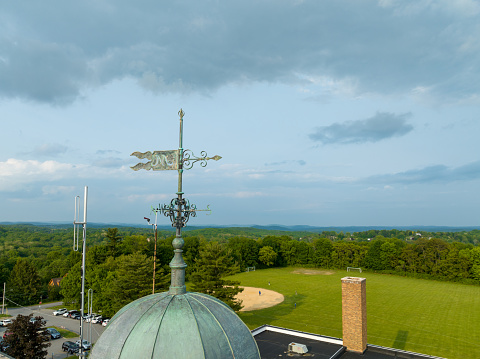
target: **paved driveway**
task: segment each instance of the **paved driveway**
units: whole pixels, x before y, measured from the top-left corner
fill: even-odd
[[[32,313],[36,316],[41,315],[46,321],[46,327],[55,326],[66,329],[79,335],[80,335],[80,321],[60,316],[53,316],[53,311],[47,307],[63,304],[60,302],[56,303],[51,303],[46,305],[27,307],[29,308],[13,308],[8,310],[8,313],[14,317],[19,314],[26,315]],[[49,354],[46,358],[51,359],[57,359],[64,358],[68,356],[61,348],[64,341],[75,341],[79,339],[78,337],[68,339],[62,338],[54,340],[51,340],[52,345],[48,349]],[[84,339],[88,340],[93,343],[97,342],[98,337],[102,334],[105,329],[106,328],[99,324],[84,323]],[[0,327],[0,335],[2,336],[6,328]]]

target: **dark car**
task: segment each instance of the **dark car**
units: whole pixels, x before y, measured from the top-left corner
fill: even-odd
[[[79,319],[81,318],[81,314],[79,313],[73,313],[72,315],[71,313],[71,318],[74,319],[80,320]]]
[[[47,328],[46,331],[52,340],[53,339],[59,339],[61,336],[60,332],[54,328]]]
[[[79,351],[79,346],[75,343],[71,341],[67,341],[62,344],[62,350],[67,352],[70,354],[78,353]]]
[[[0,339],[0,351],[4,352],[8,349],[9,345],[2,339]]]

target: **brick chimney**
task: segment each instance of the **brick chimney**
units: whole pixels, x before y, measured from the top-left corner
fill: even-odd
[[[348,277],[341,278],[342,284],[342,315],[343,337],[343,345],[350,351],[362,353],[367,349],[367,324],[366,301],[366,278]]]

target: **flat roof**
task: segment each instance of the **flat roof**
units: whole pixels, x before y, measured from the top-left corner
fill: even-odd
[[[339,359],[389,359],[393,358],[404,359],[443,359],[443,358],[412,352],[372,345],[367,345],[367,350],[363,353],[347,352],[341,339],[309,333],[267,325],[264,325],[252,331],[252,333],[257,343],[260,353],[262,359],[294,358]],[[288,352],[288,346],[291,342],[307,345],[308,353],[303,355],[295,353]]]

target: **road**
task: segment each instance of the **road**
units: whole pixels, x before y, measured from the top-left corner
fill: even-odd
[[[8,313],[14,318],[19,314],[28,315],[32,313],[36,316],[42,316],[46,321],[46,327],[55,326],[66,329],[79,335],[80,335],[80,321],[60,316],[53,316],[53,310],[48,308],[50,307],[60,305],[63,303],[61,302],[44,304],[23,308],[12,308],[8,309]],[[64,341],[75,341],[80,338],[78,337],[66,339],[62,337],[62,338],[49,341],[53,344],[48,349],[48,359],[62,359],[68,356],[61,348]],[[84,339],[88,340],[94,344],[98,338],[102,333],[106,328],[99,324],[84,323]],[[0,335],[2,336],[6,329],[7,328],[0,327]]]

